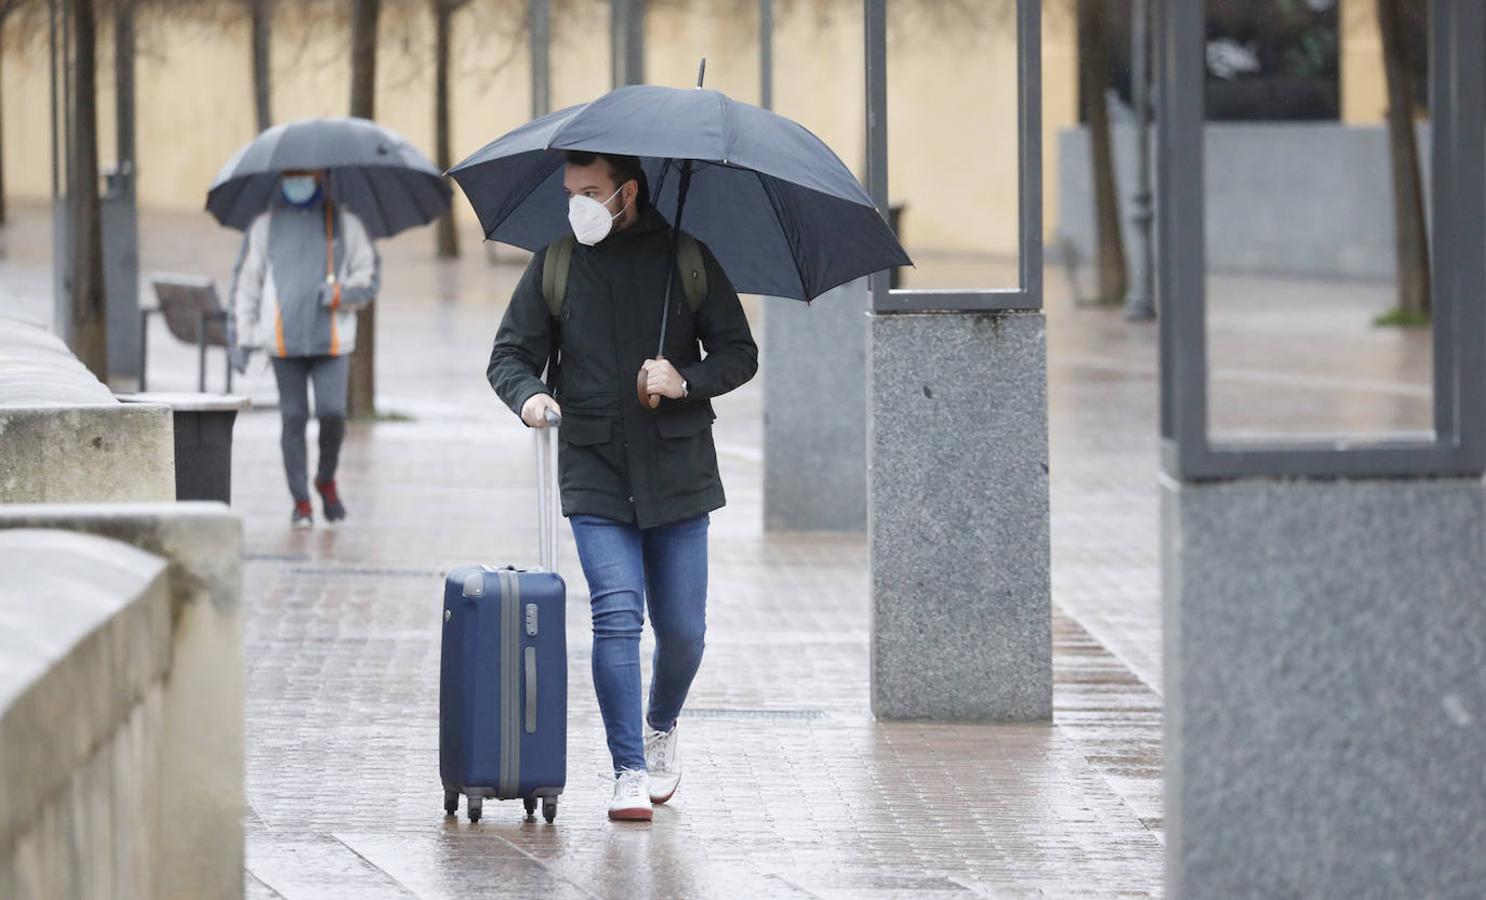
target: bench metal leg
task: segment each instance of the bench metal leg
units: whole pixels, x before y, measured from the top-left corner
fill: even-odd
[[[147,391],[147,348],[148,326],[150,314],[154,310],[147,308],[140,310],[140,328],[138,361],[139,379],[138,392],[143,393]]]
[[[206,317],[205,313],[199,312],[197,317],[198,333],[198,393],[206,393],[206,362],[207,344]]]

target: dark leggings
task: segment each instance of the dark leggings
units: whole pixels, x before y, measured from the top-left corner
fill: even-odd
[[[306,428],[310,414],[308,392],[309,383],[313,382],[315,414],[319,422],[319,451],[317,482],[334,480],[345,429],[349,364],[349,356],[271,358],[278,387],[282,427],[281,445],[289,489],[296,502],[308,502]]]

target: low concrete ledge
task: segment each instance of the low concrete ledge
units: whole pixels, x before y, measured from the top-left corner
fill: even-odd
[[[175,498],[173,415],[168,407],[116,404],[93,406],[68,406],[0,407],[0,503],[45,502],[134,502],[167,501]]]
[[[242,893],[244,765],[244,660],[240,602],[242,533],[240,519],[217,502],[115,505],[32,504],[0,506],[0,537],[9,529],[50,529],[91,534],[127,543],[162,559],[166,568],[166,599],[170,625],[168,671],[159,689],[157,714],[136,724],[139,740],[158,741],[158,786],[151,792],[156,799],[154,812],[164,824],[153,858],[157,864],[158,890],[140,896],[192,898],[240,897]],[[8,796],[9,782],[0,783],[0,795]],[[58,533],[58,541],[72,536]]]
[[[0,316],[0,503],[113,501],[134,503],[175,499],[174,439],[171,409],[162,405],[120,404],[55,335],[29,323]]]
[[[157,788],[158,728],[140,727],[159,716],[160,691],[170,660],[170,606],[165,561],[122,543],[88,535],[24,529],[0,532],[0,646],[0,847],[0,895],[8,897],[79,896],[158,896],[151,867],[137,864],[157,844],[159,823],[151,811]]]

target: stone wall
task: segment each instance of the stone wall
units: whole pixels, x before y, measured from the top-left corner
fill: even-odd
[[[163,822],[159,814],[163,684],[170,666],[170,596],[166,562],[152,554],[104,538],[51,531],[15,530],[0,532],[0,569],[8,573],[0,586],[0,660],[0,789],[0,896],[18,898],[162,897],[157,864]]]
[[[1205,132],[1206,253],[1209,268],[1216,272],[1267,273],[1325,277],[1394,278],[1395,259],[1389,153],[1386,131],[1380,126],[1350,126],[1333,123],[1268,123],[1210,123]],[[1065,129],[1058,136],[1056,240],[1071,242],[1087,267],[1094,251],[1094,217],[1087,133],[1081,128]],[[1112,135],[1124,240],[1129,248],[1136,159],[1134,127],[1115,126]],[[1419,128],[1419,148],[1427,195],[1430,141],[1427,127]]]
[[[166,406],[120,403],[71,353],[62,341],[44,329],[15,319],[0,317],[0,503],[39,502],[141,502],[175,500],[174,442],[171,410]]]
[[[37,771],[72,772],[76,787],[52,789],[50,803],[60,809],[85,797],[88,816],[106,816],[144,783],[151,787],[148,813],[164,824],[147,843],[101,827],[81,832],[59,819],[56,832],[43,832],[29,858],[50,859],[60,840],[101,853],[100,842],[134,866],[148,868],[155,890],[133,895],[166,898],[241,897],[243,856],[244,730],[245,673],[240,602],[242,533],[240,519],[219,503],[81,505],[0,505],[0,542],[22,533],[32,546],[66,546],[95,534],[120,552],[146,553],[164,566],[164,633],[159,676],[135,720],[99,736],[94,744],[123,743],[103,759],[114,759],[115,776],[85,771],[95,764],[79,759],[32,756],[23,764],[0,744],[0,793],[9,808],[15,787],[35,781]],[[34,610],[55,607],[62,595],[98,592],[86,563],[67,566],[29,566],[61,573],[35,587],[13,587],[9,579],[0,590],[0,620],[14,616],[36,624],[11,635],[18,642],[45,643],[55,622]],[[89,670],[68,677],[40,708],[70,734],[89,728],[100,698],[114,698],[119,681],[106,673]],[[40,868],[48,889],[36,896],[106,897],[108,893],[70,894],[54,868]],[[138,668],[154,657],[131,650],[119,658]],[[53,656],[66,672],[73,663],[63,647]],[[8,893],[0,880],[0,897],[31,895]],[[0,697],[10,696],[0,681]]]

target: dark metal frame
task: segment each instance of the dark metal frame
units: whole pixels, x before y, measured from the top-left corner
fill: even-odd
[[[1160,322],[1162,463],[1169,476],[1192,481],[1249,477],[1407,477],[1482,474],[1486,466],[1486,224],[1486,60],[1479,47],[1486,30],[1486,7],[1478,0],[1430,0],[1430,99],[1432,139],[1431,231],[1435,430],[1432,436],[1393,435],[1365,441],[1346,439],[1306,441],[1211,441],[1210,432],[1205,280],[1204,115],[1204,63],[1205,3],[1188,0],[1161,0],[1159,11],[1157,76],[1162,104],[1158,118],[1158,290],[1162,303]]]
[[[872,312],[878,313],[946,311],[995,311],[1040,310],[1043,306],[1041,83],[1041,4],[1036,0],[1015,0],[1018,85],[1019,287],[1009,289],[928,290],[890,289],[887,271],[870,277]],[[888,182],[886,10],[888,0],[864,0],[868,191],[879,211],[889,210]]]
[[[528,12],[529,48],[531,75],[531,111],[533,120],[551,112],[550,72],[551,20],[550,0],[529,0]]]

